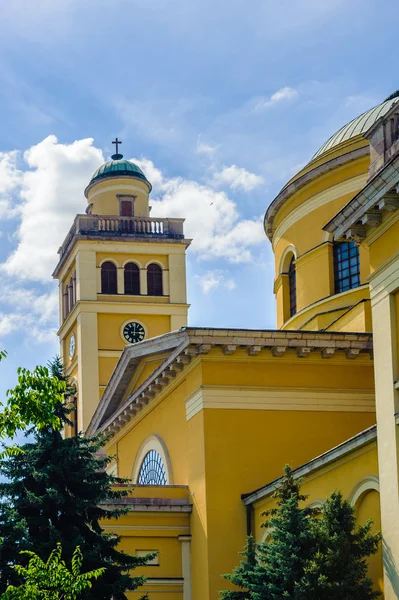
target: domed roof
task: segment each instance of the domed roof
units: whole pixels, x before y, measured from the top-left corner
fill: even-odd
[[[341,143],[367,131],[378,119],[386,114],[392,106],[394,104],[399,101],[399,97],[395,93],[383,102],[375,107],[363,113],[345,125],[336,133],[329,138],[314,155],[311,160],[314,160],[318,158],[324,153]]]
[[[120,158],[122,159],[112,160],[105,163],[98,168],[93,175],[90,181],[89,186],[98,180],[111,177],[119,176],[124,176],[136,178],[143,180],[149,183],[144,173],[137,165],[130,161]]]

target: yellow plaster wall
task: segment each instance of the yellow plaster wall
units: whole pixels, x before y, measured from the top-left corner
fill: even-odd
[[[88,203],[92,205],[92,214],[97,215],[120,215],[120,206],[117,194],[126,194],[135,196],[134,205],[134,215],[137,216],[149,217],[149,185],[139,179],[121,176],[117,177],[113,176],[112,178],[103,179],[95,182],[87,192]]]
[[[393,256],[399,251],[399,220],[390,226],[388,230],[386,231],[372,243],[370,245],[370,268],[371,272],[377,269]]]
[[[366,182],[370,157],[366,156],[340,166],[335,166],[325,174],[317,176],[314,180],[300,188],[283,203],[275,215],[273,225],[274,233],[273,246],[275,257],[276,281],[282,271],[283,258],[290,247],[294,247],[296,256],[296,272],[297,312],[311,306],[316,302],[334,295],[334,271],[332,245],[322,227],[346,204],[350,201]],[[287,327],[286,322],[290,319],[289,310],[289,289],[287,285],[276,285],[277,327]],[[369,258],[367,247],[360,248],[361,282],[365,283],[370,270]],[[344,144],[333,152],[334,156],[364,145],[364,141],[357,140],[352,144]],[[303,169],[294,179],[323,162],[324,158]],[[310,201],[317,202],[312,210],[305,215],[306,205]],[[297,325],[300,326],[312,316],[305,314]],[[353,179],[353,191],[345,192],[347,185]],[[291,219],[293,211],[297,211],[294,223],[286,220]]]
[[[291,330],[302,329],[307,329],[307,324],[311,319],[316,318],[320,315],[325,315],[328,311],[337,311],[344,309],[346,312],[350,308],[356,305],[363,300],[369,300],[369,290],[368,285],[364,285],[357,288],[354,288],[345,292],[328,297],[320,301],[310,305],[296,314],[283,324],[282,329]],[[328,326],[328,316],[322,320],[324,328]],[[346,331],[338,322],[337,329],[332,330]],[[348,331],[369,331],[369,329],[349,329]],[[336,316],[333,312],[331,312],[331,323],[335,320]],[[364,322],[369,326],[369,316],[365,316]],[[367,307],[363,305],[363,310],[368,311]],[[312,325],[310,329],[315,329]]]
[[[147,254],[141,254],[133,251],[123,253],[112,251],[112,245],[110,245],[110,252],[99,252],[96,256],[96,264],[98,268],[103,261],[110,260],[114,262],[117,266],[122,268],[126,262],[134,262],[141,268],[145,268],[149,263],[153,262],[160,263],[164,269],[168,269],[168,256],[163,254],[159,254],[155,252],[157,246],[153,247],[154,254],[149,255]]]
[[[146,337],[154,337],[170,331],[170,317],[166,315],[137,315],[131,313],[119,314],[108,314],[100,313],[98,316],[98,346],[100,350],[122,350],[126,345],[121,336],[121,328],[124,323],[129,320],[133,321],[136,320],[144,323],[148,333]]]
[[[246,532],[245,509],[240,495],[254,490],[279,476],[285,464],[289,463],[295,468],[324,452],[375,422],[375,415],[362,413],[353,414],[349,413],[291,411],[254,411],[205,409],[206,484],[209,559],[210,571],[210,599],[216,600],[218,591],[223,587],[219,574],[230,572],[237,563],[238,553],[244,545]]]

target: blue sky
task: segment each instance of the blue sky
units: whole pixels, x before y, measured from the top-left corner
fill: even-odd
[[[154,185],[153,215],[187,216],[186,232],[195,239],[188,253],[188,283],[191,325],[270,328],[274,326],[273,263],[270,245],[262,233],[261,220],[269,203],[288,179],[307,162],[320,145],[345,122],[379,102],[399,86],[399,77],[390,60],[392,44],[397,37],[399,6],[396,1],[358,0],[137,0],[42,0],[38,3],[18,0],[3,5],[0,26],[0,347],[10,354],[0,367],[0,396],[15,383],[16,367],[44,363],[57,352],[57,289],[51,278],[57,250],[75,215],[86,207],[83,190],[95,168],[112,153],[111,141],[117,134],[122,140],[124,157],[137,159]]]

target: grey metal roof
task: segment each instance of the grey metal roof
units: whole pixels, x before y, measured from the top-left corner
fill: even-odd
[[[399,101],[399,97],[395,97],[380,104],[372,108],[355,118],[340,129],[326,141],[314,155],[311,160],[314,160],[330,149],[347,140],[358,135],[366,132],[377,120],[388,112],[392,105]]]

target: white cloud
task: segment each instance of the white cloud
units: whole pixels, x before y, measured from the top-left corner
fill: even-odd
[[[2,266],[4,272],[25,279],[47,281],[57,261],[56,253],[71,225],[75,214],[84,212],[85,202],[83,191],[89,180],[92,173],[104,160],[101,151],[93,146],[93,139],[83,139],[70,144],[60,144],[55,136],[51,135],[24,153],[24,160],[30,170],[19,173],[17,183],[21,186],[20,199],[21,221],[16,233],[18,241],[17,247]],[[16,179],[16,170],[12,174]]]
[[[234,279],[226,279],[224,272],[221,270],[211,270],[201,275],[196,275],[195,278],[202,290],[203,294],[208,294],[220,287],[225,287],[228,291],[232,291],[236,286]]]
[[[216,151],[218,148],[218,146],[208,143],[201,141],[201,135],[199,135],[197,139],[196,151],[198,154],[213,155]]]
[[[217,259],[225,259],[231,262],[249,262],[252,258],[251,248],[265,242],[261,217],[250,220],[241,220],[236,205],[223,191],[218,191],[194,181],[177,178],[165,178],[159,170],[155,168],[152,162],[147,160],[133,159],[143,170],[151,182],[151,174],[155,175],[158,197],[150,202],[153,207],[152,216],[185,218],[184,230],[186,237],[193,239],[190,249],[202,260]]]
[[[241,188],[246,191],[250,191],[263,184],[264,180],[261,176],[257,175],[235,165],[228,167],[224,166],[220,172],[214,173],[213,182],[217,185],[229,185],[233,190]]]
[[[295,89],[290,87],[284,87],[277,91],[268,98],[266,99],[258,99],[254,107],[253,111],[259,111],[267,109],[272,107],[282,102],[290,101],[295,99],[299,96],[299,92]]]

